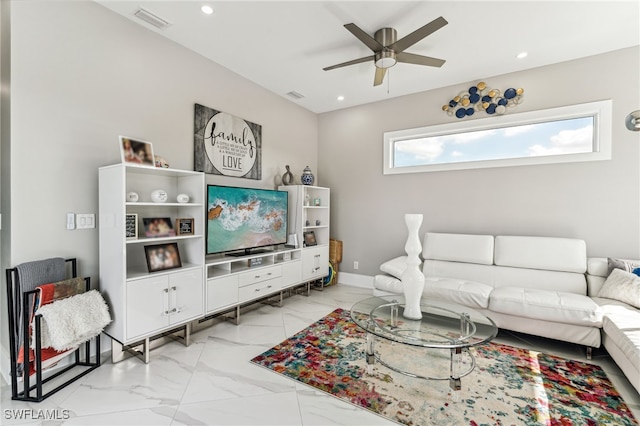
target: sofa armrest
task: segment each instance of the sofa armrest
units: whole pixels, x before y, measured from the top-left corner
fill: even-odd
[[[402,256],[399,256],[395,258],[385,262],[379,267],[381,271],[394,277],[400,279],[402,274],[406,268],[406,264],[407,256],[406,255]]]

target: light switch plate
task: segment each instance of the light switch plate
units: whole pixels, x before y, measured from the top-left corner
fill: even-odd
[[[90,229],[95,228],[95,214],[78,214],[76,218],[77,220],[77,229]]]
[[[67,213],[66,218],[66,229],[71,230],[75,229],[75,214],[73,213]]]

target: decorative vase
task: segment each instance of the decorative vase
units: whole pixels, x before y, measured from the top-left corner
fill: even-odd
[[[310,169],[309,166],[306,166],[301,177],[301,181],[303,185],[313,185],[315,179],[313,174]]]
[[[405,246],[405,250],[407,254],[407,258],[406,262],[407,266],[401,277],[402,286],[405,299],[405,306],[403,316],[408,319],[418,320],[422,318],[422,314],[420,304],[425,282],[425,278],[419,267],[420,263],[419,255],[422,248],[419,236],[419,230],[423,220],[423,214],[405,214],[405,221],[408,231],[408,237]]]
[[[291,184],[293,181],[293,175],[290,169],[289,165],[286,165],[286,171],[282,177],[282,184],[285,185],[291,185]]]

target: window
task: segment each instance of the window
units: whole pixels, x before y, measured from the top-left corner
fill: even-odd
[[[540,164],[602,160],[611,159],[611,100],[557,108],[467,121],[384,133],[384,174],[391,174]]]

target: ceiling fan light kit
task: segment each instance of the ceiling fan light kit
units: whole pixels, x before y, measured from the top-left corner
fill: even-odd
[[[488,114],[503,115],[507,110],[507,108],[512,108],[523,102],[524,88],[508,88],[503,93],[498,89],[488,88],[485,82],[478,82],[475,86],[471,86],[466,92],[462,92],[453,98],[446,104],[442,106],[442,110],[450,116],[455,116],[460,119],[472,115],[477,111],[484,111]]]
[[[387,69],[394,66],[399,62],[425,66],[440,67],[444,64],[445,60],[405,52],[405,50],[449,23],[443,17],[439,17],[401,39],[397,40],[397,31],[393,28],[383,28],[376,31],[372,37],[352,22],[343,26],[370,49],[375,54],[323,68],[325,71],[366,62],[373,61],[375,66],[374,87],[382,84]]]
[[[633,131],[640,131],[640,110],[636,110],[628,114],[626,118],[625,119],[625,125],[628,130]]]

